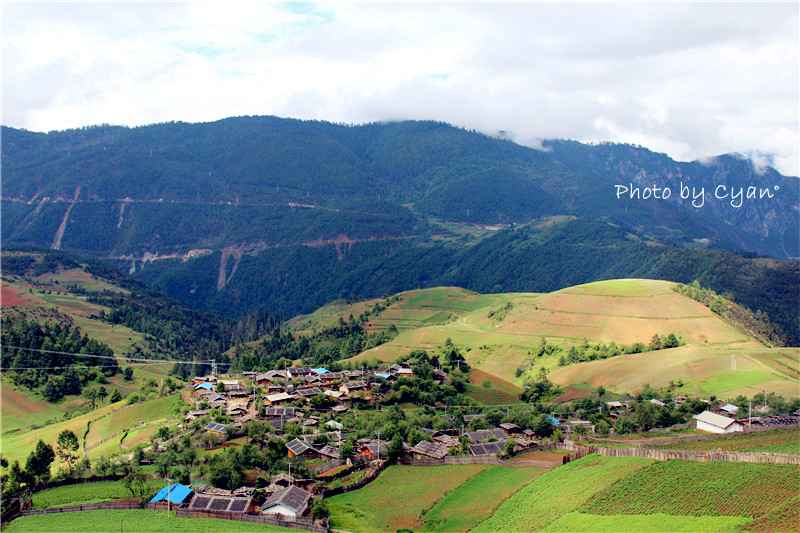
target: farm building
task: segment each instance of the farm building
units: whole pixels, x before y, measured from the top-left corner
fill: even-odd
[[[484,456],[489,455],[496,456],[504,452],[505,446],[505,441],[495,441],[495,442],[472,444],[468,445],[470,455],[477,456]]]
[[[296,368],[289,368],[286,372],[286,374],[289,379],[302,378],[311,374],[312,374],[312,370],[308,367],[300,367]]]
[[[207,425],[203,428],[210,434],[219,435],[223,437],[227,437],[227,432],[224,425],[216,422],[212,422]]]
[[[194,388],[194,391],[199,391],[197,390],[203,389],[208,391],[212,391],[213,386],[211,383],[207,382],[197,384]]]
[[[301,516],[308,509],[308,505],[312,498],[312,494],[301,489],[295,486],[290,487],[277,491],[271,495],[259,509],[263,514],[278,515],[285,517],[293,518]]]
[[[312,369],[312,372],[319,375],[322,374],[327,374],[331,372],[323,367],[319,367],[321,368],[316,368]]]
[[[500,424],[500,428],[504,430],[508,436],[522,433],[522,428],[510,422],[505,422]]]
[[[728,414],[732,415],[736,415],[739,409],[738,406],[737,406],[730,404],[726,404],[720,407],[720,409]]]
[[[265,416],[268,417],[284,416],[295,417],[295,407],[265,407]]]
[[[421,459],[426,459],[430,458],[437,459],[441,459],[447,455],[448,451],[448,447],[439,443],[433,443],[423,440],[410,449],[414,456],[414,458]]]
[[[308,400],[312,397],[323,393],[318,387],[313,387],[309,388],[296,390],[294,394],[296,398],[300,398]]]
[[[319,451],[320,456],[330,460],[337,459],[339,458],[339,449],[329,445],[327,445],[322,448]]]
[[[743,425],[733,419],[722,416],[709,411],[705,411],[692,417],[697,420],[697,429],[703,431],[714,433],[730,433],[743,431]]]
[[[474,431],[470,431],[463,433],[473,442],[482,442],[487,440],[493,437],[498,440],[502,440],[508,437],[507,436],[504,430],[497,428],[493,429],[481,430]]]
[[[288,451],[288,457],[304,456],[308,458],[316,458],[320,455],[316,449],[300,439],[295,438],[294,440],[286,444]]]
[[[343,393],[348,395],[354,392],[368,389],[368,384],[364,381],[351,381],[340,386],[339,389]]]
[[[248,511],[252,501],[251,497],[247,496],[239,496],[231,494],[220,494],[205,492],[197,492],[189,504],[189,509],[195,511],[209,511],[224,512],[242,514]]]
[[[386,453],[388,449],[384,442],[380,441],[381,442],[374,442],[361,445],[358,449],[358,453],[362,456],[378,456],[382,453]]]
[[[163,488],[150,500],[151,503],[162,502],[169,502],[174,505],[181,505],[190,501],[193,494],[193,489],[181,484],[174,484]]]
[[[188,422],[197,418],[210,414],[210,409],[205,410],[192,410],[187,412],[184,419]]]
[[[270,405],[275,405],[296,399],[291,395],[285,392],[274,394],[268,395],[263,399]]]

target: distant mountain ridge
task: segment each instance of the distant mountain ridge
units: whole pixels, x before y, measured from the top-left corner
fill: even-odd
[[[479,291],[550,290],[598,279],[651,276],[688,283],[696,278],[718,292],[732,291],[741,303],[767,312],[796,339],[800,328],[787,310],[775,318],[769,308],[795,301],[796,263],[744,259],[701,249],[718,248],[746,255],[755,253],[784,259],[800,257],[799,179],[754,167],[750,160],[728,154],[704,163],[681,163],[641,147],[613,144],[587,145],[565,140],[545,141],[541,151],[437,122],[403,122],[354,126],[271,117],[237,117],[204,124],[168,123],[134,128],[102,126],[46,134],[2,127],[2,243],[41,246],[113,260],[118,266],[200,308],[237,316],[266,303],[291,314],[308,311],[340,296],[372,296],[435,284],[456,284]],[[667,200],[616,198],[617,187],[669,187],[673,194]],[[774,190],[772,198],[744,199],[740,208],[712,195],[719,185],[729,190]],[[766,279],[767,293],[781,286],[784,302],[772,304],[744,289],[744,279]],[[703,207],[691,207],[691,198],[680,199],[681,185],[705,190]],[[534,223],[539,225],[528,231],[505,231]],[[736,265],[747,272],[730,272],[726,265]]]

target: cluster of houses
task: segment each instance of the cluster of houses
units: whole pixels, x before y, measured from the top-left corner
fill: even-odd
[[[274,476],[269,486],[261,490],[267,497],[260,505],[255,503],[252,488],[244,487],[231,491],[206,486],[194,488],[180,484],[173,484],[160,490],[149,502],[156,504],[163,504],[196,512],[200,515],[205,512],[210,516],[220,517],[220,515],[235,519],[234,515],[255,514],[274,516],[280,519],[290,521],[307,514],[315,495],[299,486],[299,481],[284,473]]]

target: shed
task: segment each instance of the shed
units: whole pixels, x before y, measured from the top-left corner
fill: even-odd
[[[288,456],[292,457],[305,455],[307,457],[317,457],[319,454],[316,449],[300,439],[295,438],[295,439],[285,445],[288,449]]]
[[[216,422],[212,422],[207,425],[204,428],[207,432],[224,436],[227,436],[227,432],[224,425]]]
[[[267,403],[271,405],[279,404],[280,403],[293,400],[293,396],[285,392],[281,392],[276,394],[268,395],[264,398]]]
[[[698,430],[721,434],[726,433],[740,432],[744,429],[742,424],[733,419],[716,414],[709,411],[705,411],[693,417],[697,422],[696,426]]]
[[[289,517],[299,517],[307,510],[309,502],[312,498],[312,494],[295,486],[291,486],[284,489],[277,491],[271,495],[259,509],[263,514],[274,514]]]
[[[441,459],[447,455],[448,451],[448,447],[443,444],[437,443],[432,443],[428,441],[422,440],[413,447],[410,450],[416,458],[428,458]]]
[[[193,493],[193,489],[181,484],[173,484],[163,488],[149,501],[154,502],[168,501],[174,504],[182,504],[188,501]]]
[[[208,390],[208,391],[212,390],[212,384],[207,382],[202,383],[198,384],[194,387],[194,391],[196,391],[200,389]]]
[[[468,446],[470,454],[474,456],[497,455],[503,452],[505,448],[505,441],[496,441],[487,443],[469,444]]]

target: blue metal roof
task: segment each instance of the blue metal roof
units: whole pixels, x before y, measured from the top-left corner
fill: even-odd
[[[312,369],[313,372],[317,374],[321,374],[330,373],[330,371],[322,367],[318,368]]]
[[[178,504],[183,503],[186,499],[194,490],[189,487],[180,484],[174,484],[163,488],[149,501],[153,502],[166,501],[168,496],[171,503]]]
[[[375,372],[374,375],[381,378],[386,379],[390,378],[391,376],[390,374]]]
[[[560,424],[559,420],[549,415],[545,415],[545,418],[549,420],[551,423],[552,424],[556,426]]]
[[[197,385],[194,389],[194,390],[203,389],[210,390],[212,389],[212,385],[211,384],[206,382],[207,383],[202,383]]]

